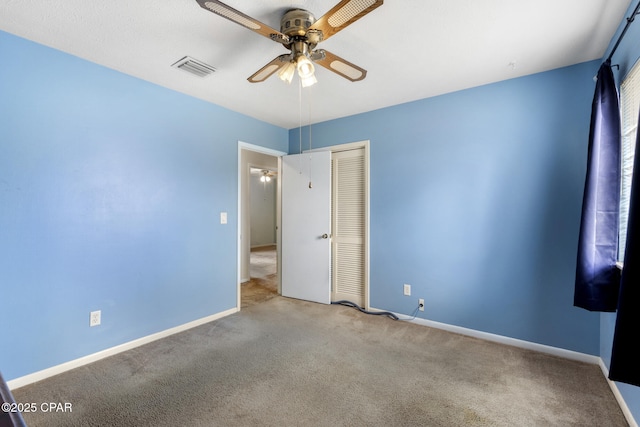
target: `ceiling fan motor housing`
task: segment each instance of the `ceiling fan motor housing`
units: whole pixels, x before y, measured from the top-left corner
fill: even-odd
[[[281,26],[280,31],[284,34],[290,37],[304,37],[306,34],[309,27],[314,24],[316,20],[313,14],[308,11],[301,9],[291,9],[285,13],[281,19]]]

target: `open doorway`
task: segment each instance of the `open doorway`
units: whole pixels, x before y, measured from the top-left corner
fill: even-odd
[[[249,243],[250,247],[249,266],[249,280],[243,283],[241,287],[241,303],[243,308],[263,302],[278,295],[277,256],[277,188],[278,176],[277,169],[264,167],[264,163],[259,166],[250,164],[249,185]]]
[[[279,295],[279,247],[279,233],[278,228],[280,211],[278,210],[280,185],[278,177],[279,159],[283,153],[244,143],[239,143],[239,260],[238,307],[242,309],[265,301]]]

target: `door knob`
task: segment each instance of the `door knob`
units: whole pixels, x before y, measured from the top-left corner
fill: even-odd
[[[330,236],[326,233],[321,236],[323,240],[324,239],[328,239],[329,237]]]

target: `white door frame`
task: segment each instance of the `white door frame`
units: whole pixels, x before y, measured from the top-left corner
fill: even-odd
[[[237,310],[241,311],[241,281],[242,245],[242,187],[243,181],[248,178],[243,176],[242,150],[252,151],[272,156],[277,157],[278,161],[278,176],[281,176],[281,157],[288,153],[241,141],[238,141],[238,166],[237,227],[237,267],[236,278]],[[277,180],[276,221],[277,231],[276,236],[278,267],[279,272],[281,268],[281,250],[280,246],[281,230],[281,213],[280,208],[281,186],[280,179]],[[278,292],[280,292],[280,282],[278,278]]]
[[[364,274],[365,288],[365,310],[370,310],[370,295],[369,291],[370,281],[370,276],[369,272],[370,266],[370,193],[370,140],[365,140],[361,141],[335,145],[308,150],[302,152],[327,151],[336,152],[364,148],[365,166],[365,218],[364,249],[365,253],[364,256],[365,270]]]

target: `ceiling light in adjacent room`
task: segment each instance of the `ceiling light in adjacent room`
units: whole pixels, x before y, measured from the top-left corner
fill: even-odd
[[[262,172],[262,176],[260,177],[260,181],[264,183],[270,182],[271,181],[270,172],[267,170],[263,170]]]

